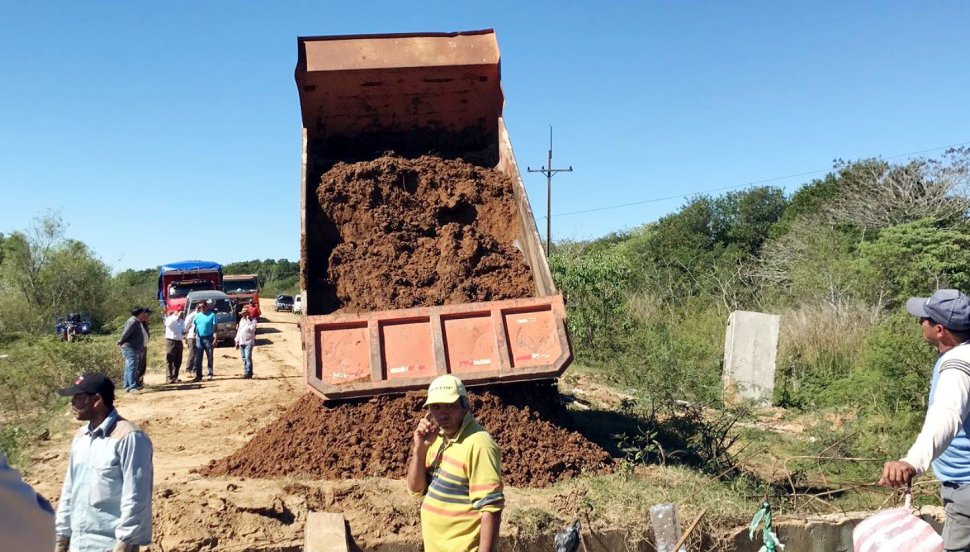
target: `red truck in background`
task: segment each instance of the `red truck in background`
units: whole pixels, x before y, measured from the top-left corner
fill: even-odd
[[[159,270],[158,289],[158,299],[161,307],[164,311],[175,310],[182,310],[185,305],[187,295],[193,291],[222,289],[223,276],[221,264],[209,261],[189,260],[162,265]]]
[[[231,299],[235,304],[237,317],[240,310],[244,307],[249,306],[255,311],[250,314],[257,317],[261,314],[259,303],[259,295],[261,288],[259,277],[255,274],[234,274],[232,275],[224,275],[223,280],[222,289]]]

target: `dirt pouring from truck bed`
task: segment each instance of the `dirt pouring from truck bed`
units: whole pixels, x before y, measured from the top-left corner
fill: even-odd
[[[322,176],[317,193],[325,222],[323,231],[328,249],[319,253],[329,255],[327,280],[341,312],[397,309],[531,297],[535,290],[529,266],[515,244],[520,228],[511,179],[500,172],[460,161],[428,156],[408,159],[390,154],[371,161],[336,164]],[[311,288],[310,295],[325,291]]]
[[[405,478],[413,430],[425,411],[421,393],[410,393],[404,396],[382,396],[363,402],[347,402],[328,408],[316,395],[306,394],[277,420],[262,430],[248,443],[228,457],[213,462],[199,471],[204,475],[267,478],[282,477],[336,479],[357,479],[369,477]],[[472,414],[500,446],[505,484],[518,487],[541,487],[585,473],[599,473],[610,470],[612,462],[608,453],[579,433],[571,430],[567,412],[560,403],[554,385],[522,383],[469,390]]]

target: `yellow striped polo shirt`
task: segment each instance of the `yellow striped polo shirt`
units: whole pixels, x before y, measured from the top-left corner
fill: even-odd
[[[425,461],[426,472],[429,482],[422,505],[421,516],[424,551],[429,552],[473,552],[478,550],[481,521],[481,512],[499,512],[504,506],[504,499],[499,449],[493,439],[474,419],[470,414],[466,414],[457,437],[449,439],[440,434],[429,448]]]

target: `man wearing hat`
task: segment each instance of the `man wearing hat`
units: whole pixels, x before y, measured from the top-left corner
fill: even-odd
[[[413,442],[407,477],[408,489],[424,495],[421,511],[422,534],[425,552],[491,551],[496,547],[504,499],[499,449],[493,439],[470,415],[467,390],[456,376],[442,375],[431,382],[425,404],[430,413],[420,420],[413,434]]]
[[[55,518],[56,552],[131,552],[151,543],[152,527],[153,450],[149,437],[135,425],[120,417],[114,406],[114,385],[110,379],[99,373],[86,373],[77,378],[73,386],[59,390],[59,394],[71,397],[72,411],[78,420],[86,422],[76,433],[72,442],[68,467]]]
[[[908,300],[906,306],[911,315],[918,317],[924,340],[940,353],[933,369],[926,417],[920,433],[904,458],[885,463],[880,484],[892,487],[908,486],[914,476],[924,473],[931,467],[942,484],[941,495],[947,517],[943,532],[944,550],[970,550],[970,438],[966,429],[970,421],[970,311],[970,298],[955,289],[939,289],[929,297],[915,297]]]

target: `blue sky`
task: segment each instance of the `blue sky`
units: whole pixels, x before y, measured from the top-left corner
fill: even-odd
[[[545,164],[549,124],[555,126],[554,165],[576,169],[553,178],[553,239],[585,239],[640,225],[677,210],[692,194],[813,171],[819,173],[772,182],[790,191],[829,169],[834,158],[887,157],[970,141],[970,77],[966,55],[970,48],[970,4],[955,2],[440,2],[104,2],[1,1],[0,11],[0,233],[22,230],[49,209],[61,212],[69,237],[85,241],[112,269],[145,268],[190,257],[226,262],[259,258],[299,258],[300,115],[293,75],[297,35],[496,29],[501,50],[505,114],[520,167]],[[545,177],[523,173],[539,228],[545,230]],[[568,214],[635,202],[639,205]]]

